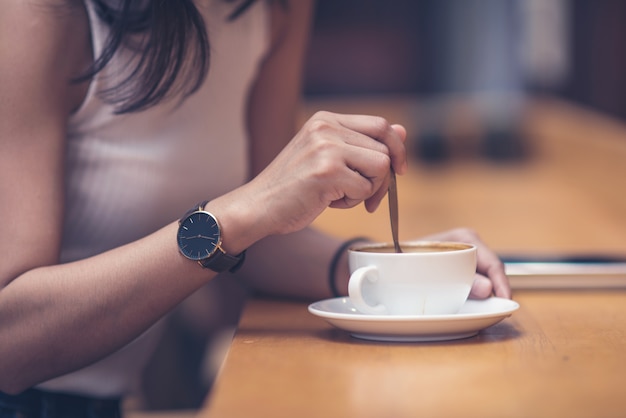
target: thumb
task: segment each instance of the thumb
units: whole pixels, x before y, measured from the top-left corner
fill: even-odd
[[[403,142],[406,142],[407,132],[403,125],[398,124],[394,124],[392,125],[391,126],[393,130],[400,136]]]
[[[407,132],[404,126],[398,124],[394,124],[390,126],[396,133],[400,138],[403,143],[405,143],[407,138]],[[398,174],[405,174],[407,170],[406,150],[404,155],[402,157],[402,162],[399,164],[394,164],[394,168]]]

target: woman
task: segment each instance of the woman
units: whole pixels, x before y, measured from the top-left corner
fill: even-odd
[[[5,255],[0,271],[0,406],[25,411],[56,403],[58,416],[71,416],[67,409],[97,411],[100,400],[120,398],[132,387],[154,345],[161,318],[221,272],[232,271],[255,288],[281,295],[314,299],[332,296],[327,276],[329,264],[339,249],[335,286],[344,294],[347,287],[347,263],[343,244],[308,227],[326,207],[347,208],[363,203],[373,212],[386,193],[390,165],[401,175],[406,171],[405,129],[374,116],[317,113],[297,132],[294,125],[312,2],[182,0],[132,2],[127,0],[7,0],[0,15],[0,119],[0,252]],[[479,245],[479,275],[472,290],[474,297],[511,296],[501,262],[470,231],[460,230],[441,234],[436,238],[473,241]],[[222,241],[219,248],[201,232],[187,232],[187,227],[202,217]],[[196,245],[207,253],[188,251]],[[211,214],[192,213],[200,207]]]

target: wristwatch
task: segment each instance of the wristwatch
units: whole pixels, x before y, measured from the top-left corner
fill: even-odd
[[[221,232],[219,223],[215,216],[203,209],[209,201],[205,201],[188,211],[179,221],[179,226],[177,236],[178,247],[182,255],[191,260],[197,261],[204,268],[208,268],[216,272],[222,272],[227,271],[234,272],[241,267],[245,259],[245,251],[235,256],[227,254],[221,247],[222,243]]]

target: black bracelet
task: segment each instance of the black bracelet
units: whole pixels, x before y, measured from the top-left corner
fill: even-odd
[[[368,241],[369,239],[365,237],[356,237],[351,239],[344,242],[336,251],[330,263],[329,268],[329,272],[328,277],[329,281],[329,285],[331,292],[334,297],[340,297],[343,295],[337,290],[336,275],[336,269],[340,259],[344,252],[351,246],[357,242],[362,241]]]

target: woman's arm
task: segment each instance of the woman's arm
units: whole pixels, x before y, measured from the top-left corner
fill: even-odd
[[[251,138],[250,149],[251,177],[258,175],[288,143],[297,131],[296,120],[301,98],[305,59],[312,24],[314,4],[313,0],[288,1],[285,7],[281,1],[270,1],[271,13],[270,50],[261,67],[255,83],[252,89],[248,107],[248,130]]]
[[[92,59],[87,19],[82,1],[43,0],[39,1],[8,0],[3,2],[0,25],[0,255],[0,391],[17,392],[46,379],[82,367],[121,347],[147,328],[179,301],[209,280],[212,274],[179,256],[175,242],[176,224],[172,224],[143,240],[80,262],[58,265],[63,217],[63,172],[66,125],[69,115],[82,102],[87,85],[75,85],[68,82],[87,68]]]
[[[91,61],[87,20],[82,2],[78,0],[45,0],[31,1],[7,0],[0,16],[0,173],[0,252],[3,256],[0,274],[0,390],[13,393],[55,376],[80,368],[124,346],[185,298],[216,275],[179,254],[176,242],[177,221],[140,240],[80,261],[58,265],[64,208],[63,171],[67,119],[85,95],[84,87],[69,84]],[[392,127],[382,118],[321,112],[310,119],[271,163],[249,183],[209,202],[205,208],[220,220],[224,251],[236,255],[264,237],[296,232],[306,227],[328,206],[351,207],[363,201],[371,207],[378,205],[386,188],[390,163],[399,173],[406,169],[402,141]]]
[[[251,176],[257,176],[287,144],[297,131],[296,120],[301,98],[305,59],[312,24],[314,4],[312,0],[289,1],[287,8],[278,1],[272,1],[271,26],[271,49],[261,68],[252,92],[248,110],[248,127],[251,139],[250,146]],[[341,241],[310,228],[287,235],[271,236],[259,242],[248,250],[246,263],[239,274],[256,289],[276,295],[304,298],[319,298],[331,295],[326,279],[329,260]]]
[[[301,90],[305,53],[310,31],[313,8],[313,1],[292,1],[286,10],[280,7],[278,2],[273,2],[272,49],[260,72],[251,97],[249,111],[249,129],[251,137],[251,175],[259,174],[289,141],[296,131],[296,114],[301,98]],[[273,294],[307,299],[329,297],[331,293],[328,280],[330,260],[341,245],[342,240],[324,234],[309,227],[288,235],[271,236],[262,240],[249,249],[246,264],[240,273],[255,289]],[[510,291],[502,264],[494,253],[470,230],[458,229],[440,234],[441,239],[460,239],[477,244],[481,249],[479,257],[479,273],[472,292],[472,296],[482,298],[489,296],[494,288],[497,296],[510,297]],[[346,294],[348,276],[347,255],[345,250],[334,273],[337,280],[337,289]],[[402,128],[396,127],[403,141],[407,135]],[[370,211],[376,207],[369,206]]]
[[[92,62],[88,24],[82,0],[6,0],[0,18],[0,251],[3,257],[0,270],[0,391],[15,393],[44,380],[78,369],[124,346],[189,295],[216,275],[181,256],[176,244],[177,221],[139,240],[79,261],[58,265],[64,209],[63,171],[67,120],[85,96],[85,86],[68,83]],[[235,255],[262,239],[272,237],[250,251],[249,276],[269,289],[286,288],[286,293],[312,296],[326,293],[326,265],[338,243],[306,229],[298,246],[281,238],[293,239],[327,207],[348,208],[364,202],[368,210],[374,210],[386,192],[390,164],[399,175],[407,170],[402,130],[379,117],[317,113],[285,144],[293,132],[293,116],[281,123],[281,112],[295,112],[297,78],[278,78],[274,70],[298,52],[292,36],[301,43],[305,39],[296,25],[285,31],[267,63],[252,97],[250,125],[255,128],[253,173],[268,165],[249,183],[208,203],[206,209],[220,219],[224,251]],[[309,252],[308,244],[318,249],[313,257],[308,257],[311,267],[296,263],[292,251]],[[292,16],[303,17],[310,13],[310,3],[295,1],[289,5]],[[252,111],[263,105],[269,106],[264,114]],[[307,275],[294,280],[295,274],[307,270]],[[268,91],[278,81],[285,84]]]

